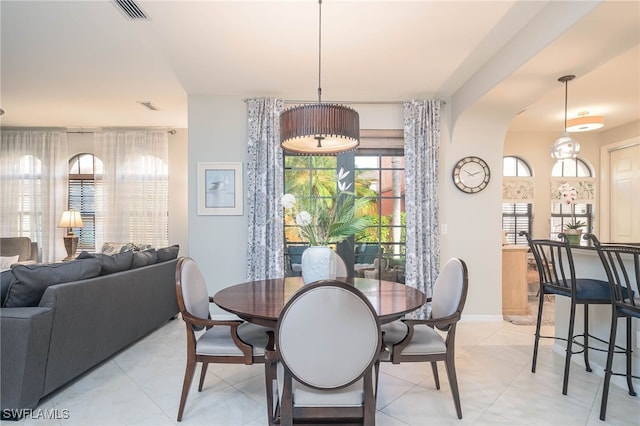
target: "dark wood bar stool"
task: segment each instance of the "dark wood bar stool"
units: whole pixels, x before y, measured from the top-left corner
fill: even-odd
[[[589,362],[589,349],[597,349],[589,347],[589,339],[592,338],[604,343],[608,342],[589,334],[589,304],[611,304],[611,298],[608,281],[585,278],[576,278],[575,268],[569,241],[564,233],[559,234],[560,241],[545,239],[532,239],[527,232],[521,230],[520,235],[526,237],[535,260],[539,275],[540,285],[539,300],[532,365],[531,371],[535,374],[539,342],[540,338],[552,338],[567,341],[562,394],[567,394],[571,356],[574,354],[583,353],[586,371],[592,372]],[[541,321],[545,295],[551,295],[569,297],[571,301],[568,332],[567,338],[540,335]],[[584,330],[582,334],[574,335],[576,305],[583,305],[584,313]],[[574,344],[581,348],[574,351]],[[578,341],[581,336],[582,342]]]

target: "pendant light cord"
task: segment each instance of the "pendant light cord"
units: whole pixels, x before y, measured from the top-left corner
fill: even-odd
[[[322,0],[318,1],[319,6],[319,10],[318,41],[318,102],[320,105],[321,101],[322,92],[321,85],[321,59],[322,41],[321,43],[322,37],[322,7],[321,9],[322,4]]]
[[[564,116],[564,130],[566,133],[567,125],[567,113],[568,103],[567,98],[568,100],[568,80],[565,80],[565,97]]]

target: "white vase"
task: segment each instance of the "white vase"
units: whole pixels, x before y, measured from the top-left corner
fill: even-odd
[[[302,277],[305,284],[308,284],[316,281],[336,278],[336,263],[331,248],[324,246],[310,246],[303,252],[301,260]]]

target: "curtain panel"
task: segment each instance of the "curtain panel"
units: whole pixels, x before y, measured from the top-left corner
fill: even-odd
[[[168,135],[165,130],[155,131],[110,131],[94,134],[95,147],[102,152],[103,170],[102,185],[103,197],[96,197],[104,204],[96,206],[96,247],[99,251],[104,242],[131,242],[135,244],[149,244],[153,247],[164,247],[168,245]]]
[[[439,198],[438,191],[439,177],[440,111],[440,100],[412,100],[404,103],[405,174],[406,186],[406,284],[423,291],[429,298],[432,294],[432,288],[440,269],[439,212]],[[426,305],[409,315],[414,318],[423,319],[428,317],[428,306]]]
[[[279,117],[284,108],[284,101],[271,98],[257,98],[247,100],[248,112],[247,189],[248,231],[247,254],[247,280],[259,280],[284,276],[284,244],[283,211],[279,201],[284,191],[283,153],[279,141]]]
[[[67,210],[67,185],[69,173],[67,135],[65,131],[19,131],[3,130],[1,135],[0,156],[0,233],[3,237],[14,237],[19,236],[28,237],[39,245],[40,257],[43,262],[53,262],[66,256],[62,238],[66,233],[66,229],[57,227],[63,211]]]

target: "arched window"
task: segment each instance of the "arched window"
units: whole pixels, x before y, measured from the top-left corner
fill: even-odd
[[[583,232],[591,232],[593,228],[593,205],[589,203],[576,203],[572,212],[572,206],[565,204],[559,200],[553,200],[551,204],[551,239],[557,239],[558,234],[564,230],[566,225],[573,222],[573,214],[575,217],[575,221],[581,221],[586,223],[586,228]],[[582,159],[577,158],[568,160],[558,160],[552,169],[552,178],[593,178],[592,168]]]
[[[532,232],[532,225],[533,219],[532,208],[532,204],[527,202],[506,202],[502,204],[502,228],[505,233],[506,242],[510,244],[527,244],[526,238],[518,235],[520,231],[527,231],[530,235]],[[532,177],[532,171],[529,165],[521,158],[514,156],[505,156],[503,159],[503,177]]]
[[[103,164],[100,159],[91,154],[83,153],[72,157],[69,161],[69,187],[68,208],[76,210],[81,212],[84,227],[74,230],[79,237],[78,250],[96,251],[96,204],[102,200],[102,187],[101,183],[103,171]]]

